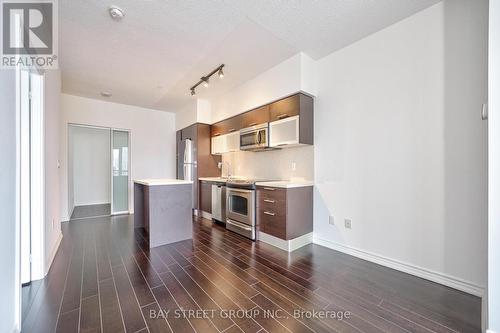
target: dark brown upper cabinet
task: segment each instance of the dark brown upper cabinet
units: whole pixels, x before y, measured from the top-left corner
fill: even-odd
[[[260,107],[250,111],[244,113],[240,115],[241,117],[241,128],[245,128],[269,122],[269,105],[265,105],[265,106]]]
[[[294,116],[299,115],[300,111],[301,104],[300,103],[302,95],[304,98],[309,96],[301,94],[297,94],[292,96],[279,100],[270,104],[269,108],[270,118],[270,122],[280,120],[285,118]]]
[[[241,125],[241,115],[237,115],[239,116],[232,117],[214,124],[211,127],[211,137],[215,136],[222,135],[236,131],[240,130],[242,128]]]

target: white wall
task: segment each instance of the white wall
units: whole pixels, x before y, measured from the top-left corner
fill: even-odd
[[[489,257],[488,274],[488,323],[487,327],[493,332],[500,332],[500,223],[500,94],[500,0],[490,0],[489,21],[489,104],[489,203],[489,238],[488,242],[489,246],[488,255]]]
[[[211,113],[211,104],[209,100],[198,98],[193,98],[183,109],[176,113],[176,130],[180,130],[185,128],[195,123],[212,124]]]
[[[480,120],[480,105],[487,99],[486,52],[486,1],[470,1],[463,0],[440,3],[317,61],[317,93],[315,108],[315,176],[316,184],[314,222],[315,241],[359,255],[383,258],[400,268],[415,268],[419,273],[427,272],[430,278],[443,277],[439,282],[455,283],[457,287],[479,294],[486,283],[486,234],[487,188],[486,123]],[[352,230],[343,228],[344,218],[352,218]],[[334,215],[336,226],[328,225],[328,215]]]
[[[68,159],[68,165],[74,166],[72,171],[68,169],[68,173],[73,175],[71,179],[68,175],[69,188],[73,187],[74,206],[90,205],[95,204],[110,204],[111,200],[111,193],[110,134],[110,130],[106,129],[74,126],[69,126],[69,140],[73,144],[68,146],[68,154],[72,156],[73,160]],[[73,197],[70,192],[69,198]]]
[[[0,235],[0,263],[2,270],[0,277],[0,294],[2,298],[0,305],[0,332],[13,332],[19,328],[19,275],[16,271],[17,249],[19,245],[18,240],[19,235],[16,229],[16,108],[16,78],[14,70],[0,70],[0,151],[2,158],[0,166],[0,209],[2,216],[2,231]]]
[[[175,154],[175,115],[171,113],[85,98],[65,94],[61,94],[61,106],[62,118],[60,126],[61,136],[61,182],[60,186],[61,214],[63,220],[68,220],[68,156],[67,152],[68,136],[67,129],[69,123],[82,124],[126,129],[130,130],[131,150],[131,179],[150,178],[175,178]],[[133,211],[133,199],[132,184],[130,184],[129,199],[129,208]]]
[[[62,236],[61,232],[60,221],[59,178],[60,174],[59,164],[60,156],[59,152],[60,138],[59,126],[61,114],[60,109],[61,77],[60,70],[50,70],[45,73],[44,99],[45,123],[44,137],[45,143],[45,211],[45,274],[48,272]]]
[[[175,118],[176,123],[175,128],[176,126],[176,130],[179,130],[189,126],[197,122],[197,101],[198,100],[194,99],[192,101],[188,102],[186,106],[176,113],[176,120]]]

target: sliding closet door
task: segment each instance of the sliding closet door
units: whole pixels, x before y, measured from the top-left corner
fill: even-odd
[[[112,214],[129,213],[129,208],[128,196],[129,188],[129,135],[128,131],[118,130],[113,129],[112,132],[111,154],[112,160]]]

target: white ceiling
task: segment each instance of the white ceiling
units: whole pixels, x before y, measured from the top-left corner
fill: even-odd
[[[208,98],[224,92],[252,78],[296,53],[301,51],[316,59],[320,58],[440,1],[433,0],[220,0],[60,0],[59,22],[60,32],[60,66],[62,70],[63,92],[76,95],[174,112],[178,111],[190,98],[189,89],[199,78],[222,63],[226,64],[224,79],[212,81],[210,87],[197,89],[198,96]],[[120,23],[110,19],[107,8],[111,5],[117,5],[125,11],[125,17]],[[114,95],[110,98],[100,97],[100,91],[110,91]]]

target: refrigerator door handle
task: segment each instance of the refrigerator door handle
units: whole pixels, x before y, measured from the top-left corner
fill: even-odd
[[[186,139],[185,142],[184,159],[184,163],[191,163],[193,162],[192,153],[192,142],[190,139]]]
[[[192,165],[190,164],[184,164],[184,180],[192,180]]]

